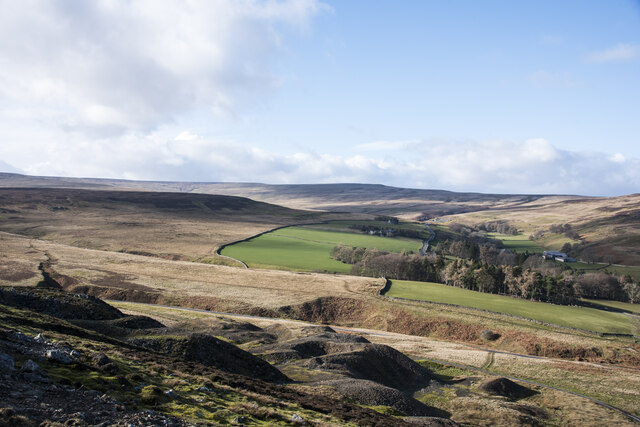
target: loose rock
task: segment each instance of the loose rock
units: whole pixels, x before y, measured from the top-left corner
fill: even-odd
[[[5,353],[1,353],[0,356],[0,372],[13,372],[15,368],[14,367],[14,360],[12,357]]]
[[[70,364],[74,361],[73,360],[69,355],[62,351],[58,350],[47,350],[46,354],[46,358],[53,361],[64,364]]]
[[[306,425],[306,421],[299,415],[294,413],[291,417],[291,422],[298,425]]]

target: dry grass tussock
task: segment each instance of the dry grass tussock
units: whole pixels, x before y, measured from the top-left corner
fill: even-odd
[[[124,300],[133,300],[138,297],[149,302],[157,302],[161,296],[164,302],[187,300],[195,301],[200,300],[203,308],[217,308],[221,300],[241,306],[271,308],[299,304],[325,296],[348,296],[354,298],[364,298],[383,286],[382,280],[362,277],[264,270],[249,270],[232,267],[167,260],[121,253],[85,249],[39,240],[33,242],[30,248],[28,239],[6,234],[2,237],[12,244],[7,246],[13,251],[8,256],[29,262],[45,258],[45,252],[56,259],[53,268],[59,276],[65,276],[67,283],[72,283],[70,289],[85,290],[91,287],[110,292],[112,297],[120,296]],[[35,277],[31,284],[35,284],[39,278]],[[207,300],[212,306],[206,306]]]

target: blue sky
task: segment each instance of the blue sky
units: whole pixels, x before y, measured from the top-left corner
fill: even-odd
[[[595,195],[617,195],[640,192],[640,1],[329,1],[301,0],[279,1],[98,1],[89,3],[0,0],[0,63],[0,169],[32,174],[169,180],[240,181],[276,183],[366,182],[399,186],[502,193],[565,193]]]

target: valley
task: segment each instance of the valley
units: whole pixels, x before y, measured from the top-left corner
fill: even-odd
[[[313,425],[398,425],[402,422],[429,425],[600,425],[604,418],[621,425],[635,422],[640,404],[640,322],[638,304],[589,296],[593,290],[583,278],[595,264],[568,265],[540,260],[539,252],[579,241],[578,256],[591,247],[597,256],[604,246],[587,231],[587,223],[616,243],[623,226],[633,230],[633,214],[623,218],[618,211],[597,210],[601,201],[568,196],[479,196],[451,193],[451,200],[427,200],[418,205],[410,197],[442,198],[445,193],[383,188],[377,195],[363,187],[314,186],[209,185],[4,177],[0,191],[0,283],[2,289],[55,287],[63,294],[104,299],[127,316],[147,316],[168,328],[162,332],[148,328],[131,329],[69,319],[76,326],[61,326],[46,315],[37,325],[26,323],[31,308],[0,299],[0,327],[34,336],[43,331],[55,340],[74,341],[91,329],[110,338],[108,351],[123,370],[130,373],[148,368],[129,362],[138,359],[170,364],[175,380],[157,368],[139,374],[164,392],[171,388],[182,403],[163,397],[145,402],[133,386],[115,386],[112,379],[97,383],[84,374],[43,361],[54,382],[73,374],[78,383],[106,394],[136,410],[152,409],[188,423],[237,424],[240,416],[246,425],[290,424],[294,412]],[[284,378],[278,388],[286,405],[299,405],[295,392],[317,400],[317,406],[287,409],[257,395],[271,387],[252,382],[255,378],[215,376],[219,382],[187,376],[181,354],[169,352],[165,338],[188,340],[200,333],[224,340],[274,367]],[[478,280],[481,266],[493,262],[507,273],[517,268],[553,278],[555,287],[567,280],[585,296],[565,305],[541,302],[542,293],[522,294],[528,285],[523,280],[513,296],[487,292],[488,285]],[[631,246],[623,267],[604,261],[603,270],[620,272],[616,292],[627,292],[623,276],[635,277],[633,238],[627,240]],[[530,390],[520,396],[496,395],[491,388],[497,378]],[[434,275],[450,284],[398,279],[408,266],[417,270],[411,274]],[[477,273],[467,286],[448,270],[452,262]],[[407,369],[400,384],[370,366],[385,366],[384,370]],[[215,404],[193,386],[195,380],[199,387],[235,389],[216,394]],[[331,401],[345,400],[356,409],[327,410]],[[569,223],[576,233],[568,237],[549,226]],[[253,390],[252,403],[232,395],[247,387]],[[211,359],[188,362],[208,365],[207,369],[229,369]],[[607,201],[627,210],[635,196]],[[245,196],[203,194],[223,188]],[[0,351],[18,351],[10,345],[0,335]],[[578,204],[583,211],[579,221],[568,214]],[[431,220],[429,229],[417,218],[426,215]],[[426,239],[430,241],[426,255],[419,254]],[[610,252],[612,257],[626,249],[623,244]],[[17,366],[27,360],[13,353]],[[594,205],[594,210],[584,210],[583,202]],[[544,217],[551,205],[555,216]]]

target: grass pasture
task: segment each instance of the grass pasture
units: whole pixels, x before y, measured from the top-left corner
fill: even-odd
[[[640,280],[640,266],[609,265],[601,263],[593,263],[591,264],[582,262],[568,263],[572,269],[585,272],[603,272],[612,273],[620,276],[629,275],[635,280]]]
[[[488,294],[435,283],[404,281],[394,280],[387,296],[394,297],[440,303],[453,304],[461,306],[486,310],[499,313],[505,313],[551,324],[603,333],[616,333],[629,334],[633,333],[632,319],[622,314],[585,307],[564,306],[518,299],[500,295]]]
[[[626,302],[615,301],[609,300],[597,300],[585,299],[586,302],[589,303],[607,307],[615,311],[619,311],[633,314],[640,315],[640,304],[634,304]]]
[[[521,253],[526,252],[532,253],[543,252],[543,248],[538,245],[535,241],[529,240],[528,236],[522,235],[509,235],[497,233],[488,233],[488,237],[502,241],[505,248],[517,253]]]
[[[417,252],[422,244],[420,240],[403,238],[389,238],[364,234],[322,230],[308,226],[286,227],[249,240],[225,247],[220,254],[241,260],[250,267],[257,268],[266,268],[301,271],[324,271],[336,273],[348,273],[351,266],[332,259],[330,253],[333,247],[339,245],[374,248],[391,252],[412,251]]]

